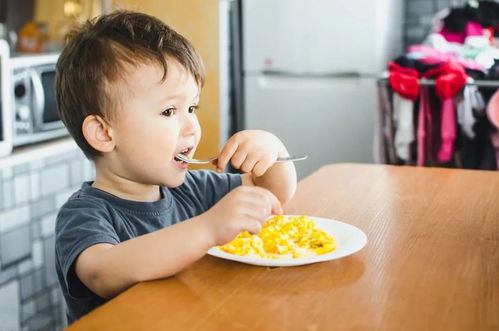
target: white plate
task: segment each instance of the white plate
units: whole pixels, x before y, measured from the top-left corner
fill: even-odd
[[[367,238],[364,232],[358,228],[352,225],[331,219],[309,216],[310,219],[314,220],[317,226],[333,237],[336,244],[336,249],[329,253],[321,255],[306,257],[291,259],[293,258],[281,259],[268,259],[240,256],[224,252],[215,247],[210,248],[207,253],[210,255],[225,259],[231,260],[254,265],[278,267],[294,266],[320,262],[336,259],[350,255],[362,249],[367,244]],[[296,215],[283,215],[287,217]]]

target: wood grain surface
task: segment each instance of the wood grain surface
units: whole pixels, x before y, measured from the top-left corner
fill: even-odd
[[[499,330],[499,172],[352,164],[338,164],[324,167],[300,182],[296,196],[284,207],[287,214],[303,214],[334,219],[355,225],[367,233],[368,243],[359,253],[337,260],[296,267],[276,268],[258,267],[206,256],[177,275],[163,280],[138,284],[73,324],[69,330],[243,330],[247,329],[268,330]]]

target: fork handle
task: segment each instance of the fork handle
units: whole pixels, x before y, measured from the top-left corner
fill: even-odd
[[[308,158],[308,155],[297,155],[297,156],[279,157],[277,158],[276,162],[297,161],[299,161],[304,160]]]

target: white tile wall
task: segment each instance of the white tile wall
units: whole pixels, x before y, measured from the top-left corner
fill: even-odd
[[[13,171],[11,167],[7,168],[2,169],[2,175],[3,179],[7,179],[12,177]]]
[[[13,184],[11,179],[6,179],[8,180],[4,180],[3,189],[3,208],[9,208],[13,206],[15,201],[14,199],[13,192]]]
[[[43,249],[42,242],[39,240],[35,240],[32,244],[32,253],[33,267],[37,269],[43,266]]]
[[[57,193],[65,189],[68,185],[68,164],[60,164],[62,165],[55,166],[48,168],[42,170],[41,175],[41,192],[42,196]]]
[[[83,181],[83,167],[82,162],[77,161],[73,161],[70,166],[71,176],[71,184],[74,185],[78,185],[82,183]]]
[[[52,213],[50,214],[45,216],[41,218],[41,233],[42,237],[48,237],[55,234],[55,225],[56,221],[57,213]],[[59,209],[59,206],[55,207]]]
[[[29,200],[30,196],[29,193],[29,189],[30,185],[29,176],[26,174],[18,176],[15,176],[14,181],[14,190],[15,204],[18,205],[23,203]]]
[[[55,223],[57,211],[72,193],[79,189],[83,180],[91,180],[95,173],[92,165],[77,149],[76,145],[72,144],[61,151],[55,148],[38,153],[35,160],[27,155],[10,162],[10,166],[0,159],[0,263],[3,256],[8,258],[10,263],[0,266],[0,330],[61,330],[66,324],[64,302],[55,271],[54,245],[55,241]]]
[[[25,260],[19,263],[18,266],[18,272],[21,276],[22,275],[32,270],[33,268],[33,260],[31,259],[25,259]]]
[[[56,208],[59,209],[69,198],[75,191],[74,189],[69,189],[71,190],[66,190],[61,192],[56,195]],[[77,184],[79,189],[79,187],[80,187],[83,181],[82,181]]]
[[[13,281],[0,288],[0,312],[1,330],[20,330],[20,309],[19,286],[18,281]]]
[[[28,223],[30,220],[29,209],[27,204],[22,206],[16,207],[5,212],[0,213],[0,233],[6,232],[10,230]]]
[[[30,162],[30,169],[32,172],[43,168],[44,167],[44,163],[42,157],[41,159],[37,159]]]
[[[30,197],[31,201],[33,201],[37,200],[40,196],[40,174],[37,172],[31,172],[30,177]]]

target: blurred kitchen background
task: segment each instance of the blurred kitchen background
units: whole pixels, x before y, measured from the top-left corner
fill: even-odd
[[[200,52],[207,69],[207,81],[202,93],[199,115],[204,135],[196,157],[208,157],[216,154],[230,135],[239,130],[249,128],[269,130],[281,138],[292,154],[309,154],[309,160],[296,163],[300,179],[328,163],[347,162],[387,162],[381,153],[378,87],[386,76],[387,64],[402,54],[409,45],[422,44],[450,9],[479,6],[479,1],[449,0],[189,0],[0,0],[0,330],[58,330],[65,326],[64,306],[54,269],[54,227],[57,210],[84,180],[91,180],[94,174],[92,166],[78,150],[59,121],[53,95],[53,82],[57,57],[64,43],[64,36],[76,23],[116,9],[138,10],[158,17],[189,39]]]

